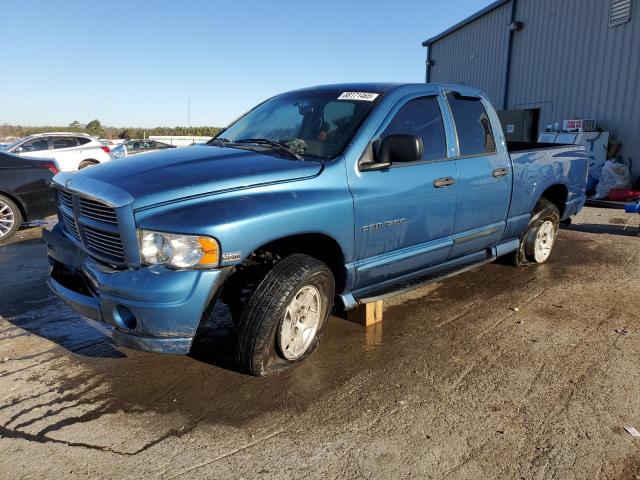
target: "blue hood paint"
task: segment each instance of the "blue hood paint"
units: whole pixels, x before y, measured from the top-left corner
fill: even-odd
[[[300,161],[267,154],[227,147],[201,146],[190,147],[130,156],[80,171],[76,176],[91,178],[124,190],[134,198],[133,208],[138,209],[191,197],[266,184],[272,184],[316,176],[322,169],[322,163],[314,160]]]

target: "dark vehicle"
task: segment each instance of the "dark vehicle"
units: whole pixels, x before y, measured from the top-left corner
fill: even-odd
[[[12,237],[20,227],[22,222],[40,219],[55,214],[56,208],[54,191],[51,187],[51,180],[58,171],[56,163],[52,160],[31,159],[0,152],[0,242]]]
[[[144,153],[160,150],[176,148],[176,146],[153,140],[129,140],[111,149],[112,154],[114,158],[120,158],[129,155]]]

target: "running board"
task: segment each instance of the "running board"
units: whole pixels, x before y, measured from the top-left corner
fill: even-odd
[[[478,255],[474,255],[465,262],[460,259],[450,262],[448,266],[441,265],[412,273],[396,279],[361,289],[345,295],[340,296],[345,309],[355,308],[359,304],[364,304],[379,301],[423,287],[430,284],[435,283],[479,267],[492,262],[498,257],[490,250],[486,254]]]

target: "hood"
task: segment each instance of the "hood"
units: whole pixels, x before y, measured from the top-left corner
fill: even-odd
[[[228,147],[224,148],[212,146],[194,146],[138,155],[132,155],[96,166],[84,169],[75,174],[72,183],[85,183],[106,184],[128,193],[133,199],[133,208],[137,209],[190,197],[255,186],[312,177],[320,173],[323,164],[318,161],[301,161],[245,150]]]

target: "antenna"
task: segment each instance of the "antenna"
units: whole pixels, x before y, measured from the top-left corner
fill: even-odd
[[[188,87],[187,108],[187,122],[189,130],[191,128],[190,113],[190,107],[191,87],[191,72],[189,72],[188,75]]]

